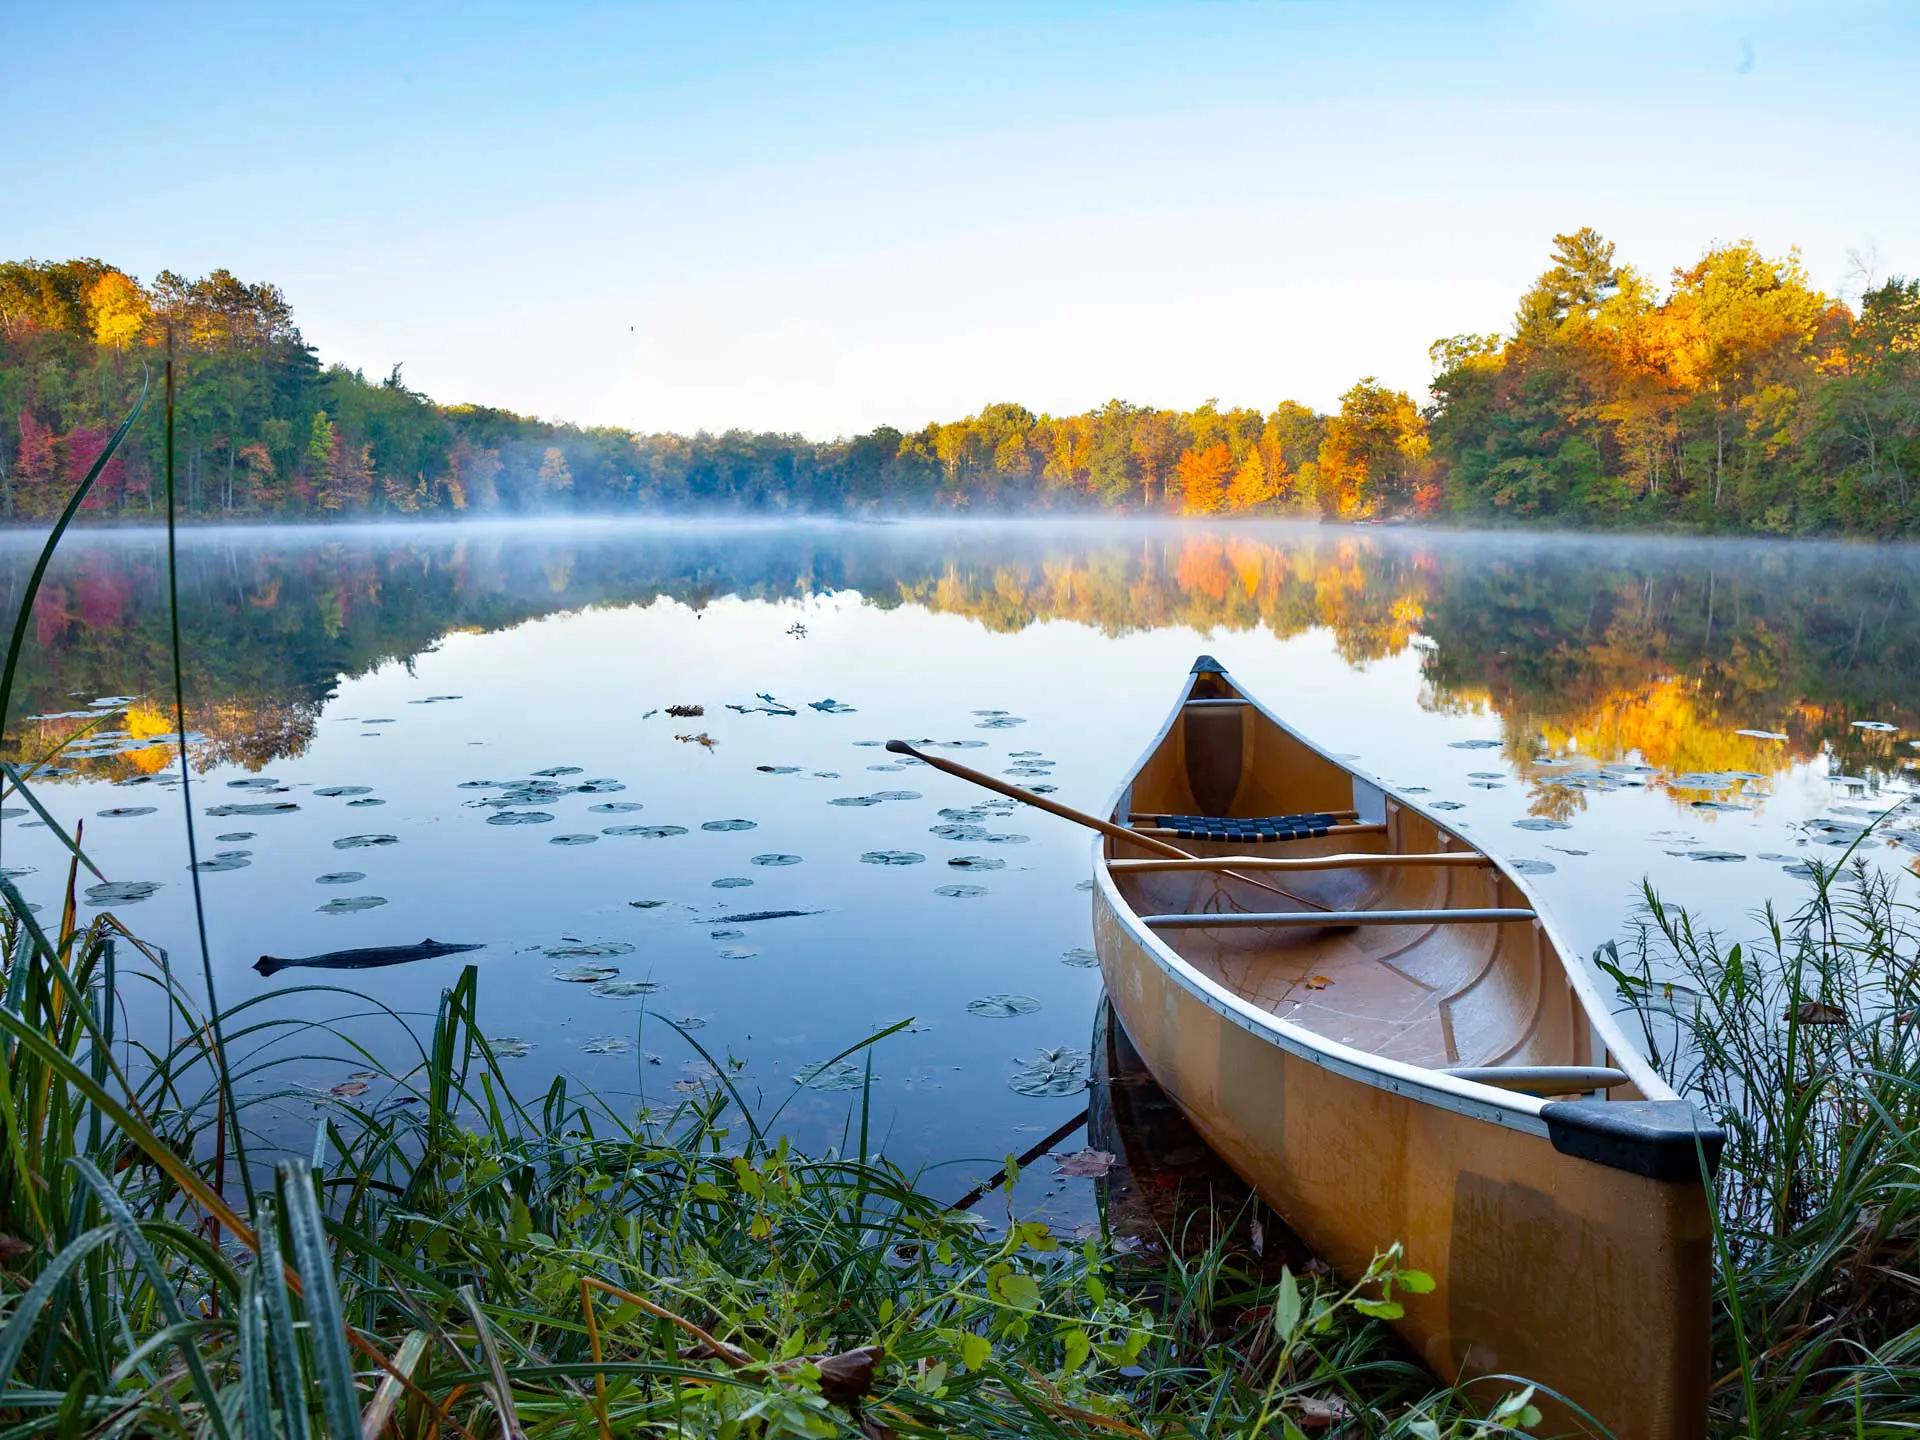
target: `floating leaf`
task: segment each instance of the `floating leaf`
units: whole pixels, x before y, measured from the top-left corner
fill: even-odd
[[[387,802],[382,798],[372,797],[348,800],[347,804],[348,808],[364,808],[382,806]]]
[[[701,827],[703,831],[723,833],[745,831],[757,828],[757,822],[737,818],[704,822]]]
[[[887,790],[874,792],[870,798],[880,801],[911,801],[923,798],[920,793],[906,790]]]
[[[1694,850],[1687,853],[1690,860],[1711,863],[1729,863],[1745,861],[1746,856],[1739,853],[1721,850]]]
[[[1733,732],[1738,736],[1775,741],[1785,741],[1789,739],[1788,735],[1783,733],[1757,729],[1738,729]]]
[[[501,1036],[488,1038],[488,1043],[497,1058],[502,1060],[527,1058],[533,1047],[533,1042],[518,1037]]]
[[[317,913],[332,914],[351,913],[387,905],[387,898],[380,896],[354,896],[352,897],[337,897],[317,907]]]
[[[1007,715],[1001,715],[978,722],[975,728],[996,729],[1008,729],[1026,723],[1024,719]]]
[[[785,867],[802,863],[802,857],[798,855],[779,853],[766,853],[751,857],[749,863],[756,866],[767,867]]]
[[[374,848],[398,844],[398,837],[388,834],[365,834],[345,837],[332,842],[335,849]]]
[[[990,871],[1003,869],[1007,862],[1000,858],[971,855],[963,855],[950,858],[947,863],[950,867],[968,870]]]
[[[1877,733],[1896,733],[1899,728],[1895,725],[1884,721],[1864,720],[1851,722],[1852,728]]]
[[[1469,780],[1468,784],[1472,788],[1479,788],[1491,790],[1504,788],[1503,782],[1491,780]]]
[[[688,834],[686,827],[671,825],[658,826],[623,825],[604,828],[601,833],[610,836],[631,836],[643,838],[666,838]]]
[[[218,841],[232,843],[243,842],[256,838],[256,832],[229,832],[220,834],[215,837]]]
[[[1096,951],[1089,947],[1074,947],[1063,952],[1060,958],[1063,964],[1076,968],[1096,968],[1099,963]]]
[[[644,899],[642,900],[632,900],[628,902],[630,907],[638,909],[648,909],[664,907],[669,902],[658,899]]]
[[[1464,750],[1490,750],[1500,748],[1502,742],[1494,739],[1469,739],[1449,743],[1449,748]]]
[[[1515,828],[1539,832],[1568,830],[1570,823],[1545,817],[1530,816],[1512,822]]]
[[[879,865],[901,866],[917,864],[925,861],[926,857],[918,852],[912,852],[889,850],[864,851],[859,858],[861,863]]]
[[[596,843],[599,836],[592,834],[564,834],[550,837],[549,844],[570,847]]]
[[[1101,1150],[1088,1148],[1068,1155],[1055,1157],[1055,1174],[1072,1178],[1103,1178],[1111,1171],[1116,1159],[1114,1154]]]
[[[1556,873],[1557,867],[1550,862],[1534,859],[1522,859],[1511,860],[1510,866],[1518,875],[1541,876]]]
[[[748,947],[723,947],[717,953],[719,958],[728,959],[742,959],[755,957],[760,952]]]
[[[730,889],[750,886],[755,883],[752,879],[745,877],[735,877],[729,876],[718,878],[710,882],[712,888]]]
[[[865,1084],[867,1079],[864,1067],[847,1060],[839,1060],[828,1064],[816,1062],[799,1067],[792,1076],[793,1083],[827,1092],[860,1090]]]
[[[554,766],[532,772],[536,777],[549,778],[554,778],[583,773],[583,767],[573,766]]]
[[[996,833],[983,836],[985,843],[1001,845],[1013,845],[1029,843],[1029,838],[1026,834],[1012,833]]]
[[[960,809],[956,808],[946,808],[936,812],[941,819],[963,823],[974,823],[986,818],[987,812],[981,808]]]
[[[929,833],[940,839],[952,841],[984,841],[990,833],[983,825],[950,822],[930,827]]]
[[[989,894],[987,887],[975,885],[959,884],[950,884],[937,887],[933,893],[939,896],[950,898],[975,898]]]
[[[234,780],[227,782],[227,788],[255,790],[281,790],[285,788],[279,780],[266,777],[255,777]]]
[[[356,883],[366,878],[364,872],[352,871],[328,872],[316,877],[314,883],[326,885],[339,885]]]
[[[800,773],[802,767],[792,766],[761,765],[754,768],[762,773],[780,775]]]
[[[367,1082],[360,1080],[351,1080],[334,1085],[330,1088],[328,1093],[335,1098],[343,1099],[356,1097],[366,1092],[369,1087]]]
[[[194,863],[190,868],[195,871],[203,873],[217,873],[247,868],[251,862],[244,851],[235,854],[219,855]]]
[[[1066,1096],[1085,1089],[1087,1081],[1088,1052],[1067,1047],[1040,1051],[1033,1060],[1023,1062],[1009,1081],[1010,1088],[1022,1095],[1038,1098]]]
[[[514,826],[549,823],[555,818],[551,813],[536,810],[522,811],[503,810],[487,817],[486,823],[495,826]]]
[[[350,797],[370,794],[373,787],[362,785],[344,785],[316,788],[313,792],[316,796],[327,797]]]
[[[830,698],[819,701],[808,702],[810,708],[822,713],[832,714],[855,713],[855,708],[842,702]]]
[[[291,802],[262,802],[264,803],[226,804],[210,807],[204,813],[210,817],[249,816],[265,816],[292,813],[300,810],[298,804]]]
[[[623,999],[644,996],[655,992],[661,987],[657,981],[634,981],[604,980],[592,985],[591,993],[598,997]]]
[[[1714,812],[1730,812],[1743,813],[1753,811],[1755,807],[1727,801],[1711,800],[1694,800],[1689,807]]]
[[[598,942],[569,942],[548,948],[543,952],[550,958],[562,958],[581,959],[618,957],[634,953],[636,947],[631,943],[619,941],[602,941]]]
[[[1010,1018],[1038,1012],[1042,1008],[1040,1000],[1027,995],[1001,992],[988,995],[969,1002],[966,1007],[967,1013],[984,1018]]]
[[[610,1036],[592,1039],[582,1044],[582,1052],[588,1054],[618,1054],[630,1052],[633,1047],[631,1042],[622,1037]]]
[[[637,812],[644,809],[644,804],[637,802],[605,802],[587,807],[591,813],[600,813],[604,814]]]
[[[852,808],[861,808],[868,807],[882,803],[877,797],[869,795],[840,797],[829,800],[830,805]]]
[[[123,881],[119,882],[106,882],[88,887],[84,893],[89,904],[96,906],[137,903],[153,895],[161,886],[160,882]]]
[[[130,818],[155,813],[157,808],[152,806],[125,806],[108,808],[96,813],[102,818]],[[18,809],[13,809],[4,813],[9,816],[16,816],[26,812]]]
[[[552,972],[554,979],[569,983],[596,984],[615,978],[619,973],[619,966],[584,963]]]

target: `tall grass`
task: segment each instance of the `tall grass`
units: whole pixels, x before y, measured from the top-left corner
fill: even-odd
[[[1731,1436],[1915,1436],[1920,1428],[1920,915],[1887,873],[1851,859],[1817,871],[1810,898],[1792,915],[1763,911],[1758,939],[1732,945],[1647,889],[1637,931],[1626,946],[1608,946],[1600,958],[1640,1017],[1648,1049],[1669,1079],[1727,1131],[1716,1194],[1720,1253],[1712,1414],[1717,1432]]]

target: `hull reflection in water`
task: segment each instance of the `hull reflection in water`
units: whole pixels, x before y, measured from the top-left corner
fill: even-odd
[[[1459,833],[1312,746],[1242,692],[1216,662],[1202,656],[1158,738],[1115,800],[1112,822],[1180,842],[1195,858],[1143,858],[1124,840],[1102,837],[1095,867],[1094,930],[1107,992],[1132,1045],[1210,1146],[1335,1269],[1356,1275],[1391,1242],[1438,1282],[1434,1294],[1406,1294],[1397,1330],[1439,1377],[1524,1376],[1580,1407],[1620,1440],[1691,1440],[1705,1433],[1712,1231],[1700,1160],[1716,1158],[1721,1140],[1633,1049],[1518,880]],[[1579,1425],[1577,1412],[1560,1410],[1548,1427]]]

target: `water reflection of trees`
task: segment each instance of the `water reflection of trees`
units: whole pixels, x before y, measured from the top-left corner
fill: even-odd
[[[1909,752],[1900,737],[1853,729],[1855,719],[1889,720],[1910,735],[1920,644],[1913,601],[1915,560],[1904,551],[1535,541],[1312,529],[797,527],[748,529],[655,528],[604,533],[342,532],[319,544],[306,535],[199,539],[185,550],[182,577],[192,727],[206,736],[205,757],[254,766],[302,750],[337,679],[414,655],[451,631],[488,631],[567,609],[668,599],[699,607],[723,595],[776,601],[851,589],[878,606],[919,605],[1007,633],[1049,619],[1081,623],[1110,635],[1160,628],[1268,632],[1282,638],[1321,628],[1355,666],[1420,648],[1426,706],[1498,715],[1516,762],[1546,751],[1608,760],[1634,754],[1666,771],[1769,771],[1829,749],[1849,771],[1895,769]],[[169,669],[161,552],[153,542],[123,541],[77,549],[53,573],[34,613],[34,647],[16,714],[59,712],[97,694],[167,694]],[[5,597],[19,593],[29,558],[14,550],[0,559]],[[1578,792],[1538,786],[1541,814],[1578,808]],[[81,722],[47,721],[29,727],[40,744]],[[1736,735],[1742,728],[1784,732],[1785,742]],[[128,728],[171,726],[136,710]],[[136,755],[105,762],[110,769],[152,764]]]

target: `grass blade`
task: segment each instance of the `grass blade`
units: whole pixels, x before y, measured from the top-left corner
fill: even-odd
[[[360,1407],[345,1324],[325,1230],[314,1193],[311,1170],[304,1161],[292,1160],[278,1165],[279,1191],[293,1247],[295,1269],[301,1278],[310,1344],[317,1364],[316,1380],[333,1440],[358,1440]]]

